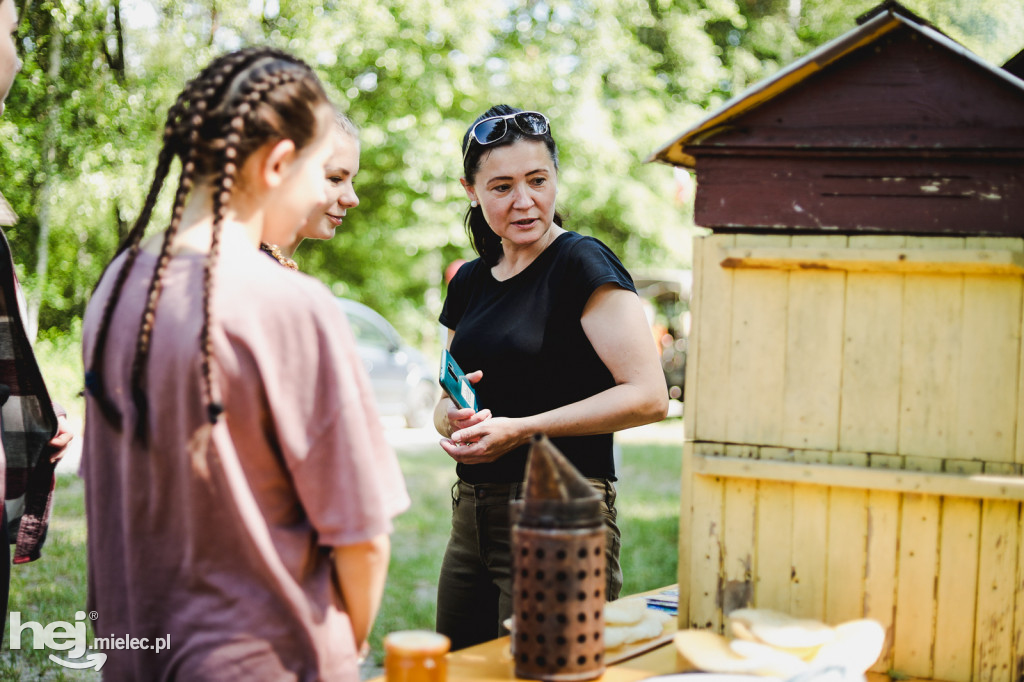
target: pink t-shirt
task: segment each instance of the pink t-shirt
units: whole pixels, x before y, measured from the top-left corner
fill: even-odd
[[[94,625],[98,637],[170,638],[170,650],[107,650],[104,679],[189,680],[358,680],[355,643],[333,572],[330,547],[357,543],[392,530],[391,519],[410,505],[396,456],[384,438],[367,377],[345,317],[327,288],[315,280],[280,266],[227,228],[214,284],[214,377],[225,411],[212,431],[206,425],[199,352],[203,256],[183,254],[170,261],[158,309],[148,367],[148,429],[146,445],[134,437],[137,416],[130,398],[130,376],[146,289],[157,258],[141,252],[116,307],[106,348],[105,384],[124,417],[123,429],[114,429],[102,416],[94,400],[87,400],[82,471],[86,484],[90,608],[99,613]],[[123,257],[110,267],[88,307],[84,325],[84,356],[89,364],[102,310]]]

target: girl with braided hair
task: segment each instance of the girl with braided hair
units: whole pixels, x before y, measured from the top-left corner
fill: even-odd
[[[350,329],[328,290],[315,280],[278,266],[259,251],[260,240],[291,244],[307,215],[325,209],[324,166],[331,152],[332,108],[310,67],[288,54],[265,48],[248,48],[219,57],[188,84],[169,111],[155,176],[139,219],[101,279],[88,308],[83,328],[87,397],[83,460],[88,528],[89,601],[97,637],[168,638],[170,649],[109,650],[103,673],[109,680],[358,680],[358,657],[378,608],[387,568],[391,519],[410,503],[395,457],[385,440]],[[147,223],[174,157],[182,163],[168,228],[163,234],[143,239]]]

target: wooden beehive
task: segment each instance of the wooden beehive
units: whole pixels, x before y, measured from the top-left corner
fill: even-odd
[[[686,386],[680,552],[680,626],[722,629],[728,611],[748,604],[835,623],[861,617],[876,618],[889,629],[889,645],[874,669],[957,682],[1020,679],[1024,671],[1024,476],[1024,80],[991,66],[891,2],[865,17],[862,25],[734,100],[651,157],[697,170],[696,221],[715,233],[695,240],[692,324]]]

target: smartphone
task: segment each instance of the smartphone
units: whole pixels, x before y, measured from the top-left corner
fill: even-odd
[[[455,361],[449,351],[443,350],[439,379],[440,385],[454,402],[461,408],[471,407],[475,411],[479,411],[476,394],[470,382],[465,378],[465,374]]]

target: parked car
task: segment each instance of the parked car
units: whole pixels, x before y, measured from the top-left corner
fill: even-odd
[[[423,354],[405,342],[391,324],[381,315],[367,306],[352,300],[338,297],[337,301],[346,315],[355,337],[359,354],[369,375],[380,416],[402,416],[409,428],[421,428],[431,423],[433,412],[440,390],[435,374],[438,363],[427,360]]]

